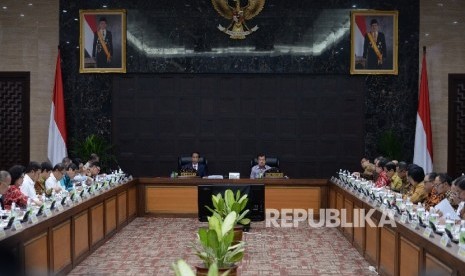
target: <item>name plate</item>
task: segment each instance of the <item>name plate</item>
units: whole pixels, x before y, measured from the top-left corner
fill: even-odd
[[[440,243],[443,247],[446,247],[450,245],[450,238],[447,236],[448,235],[444,233],[441,238]]]
[[[46,217],[51,217],[52,215],[52,213],[50,209],[46,209],[45,208],[44,213]]]
[[[418,221],[414,220],[412,220],[410,225],[411,227],[411,228],[416,229],[420,228],[418,226]]]
[[[36,214],[31,213],[29,217],[30,222],[33,224],[34,224],[38,222],[38,218],[37,218]]]
[[[406,214],[402,214],[401,219],[400,218],[401,223],[405,224],[405,222],[406,224],[408,220],[408,216]]]
[[[14,230],[19,231],[17,230],[22,230],[23,228],[23,227],[20,221],[18,220],[16,220],[13,224],[13,226]]]
[[[460,245],[459,247],[458,254],[461,258],[465,259],[465,245]]]
[[[196,177],[197,175],[197,173],[195,172],[181,172],[180,175],[182,177]]]
[[[6,235],[6,234],[3,228],[0,228],[0,239],[5,237]]]
[[[428,227],[424,230],[423,235],[423,236],[427,238],[431,237],[432,233],[432,229],[429,227]]]
[[[284,174],[282,173],[273,173],[269,172],[271,173],[265,173],[265,178],[284,178]]]

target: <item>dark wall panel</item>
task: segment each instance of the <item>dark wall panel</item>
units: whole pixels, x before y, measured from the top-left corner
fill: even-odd
[[[123,77],[115,76],[113,102],[115,112],[113,118],[113,140],[118,149],[120,165],[137,176],[167,175],[175,169],[178,155],[199,151],[208,158],[210,174],[226,174],[231,171],[238,171],[248,177],[250,160],[260,151],[272,156],[278,156],[281,160],[281,168],[291,177],[327,177],[347,162],[356,164],[364,149],[364,126],[362,122],[364,111],[364,82],[362,77],[334,76],[319,76],[257,75],[253,80],[243,75],[146,75],[130,74]]]

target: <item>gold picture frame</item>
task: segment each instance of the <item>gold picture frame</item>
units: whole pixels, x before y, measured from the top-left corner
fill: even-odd
[[[367,10],[360,11],[351,11],[351,49],[350,74],[389,74],[398,75],[398,11],[389,11]]]
[[[80,55],[80,73],[126,73],[126,10],[121,9],[119,10],[79,10],[80,34],[80,41],[79,45]]]

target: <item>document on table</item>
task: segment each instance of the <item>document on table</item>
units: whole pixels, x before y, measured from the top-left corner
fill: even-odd
[[[444,199],[434,207],[436,210],[441,211],[444,216],[448,214],[449,214],[450,218],[450,219],[455,220],[460,219],[460,218],[455,211],[449,202],[447,198]]]

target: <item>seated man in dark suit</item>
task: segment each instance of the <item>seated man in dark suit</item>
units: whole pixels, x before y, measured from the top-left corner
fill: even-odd
[[[207,172],[205,164],[203,164],[199,163],[199,159],[200,155],[198,152],[193,152],[192,155],[192,163],[186,165],[181,169],[185,169],[188,170],[193,169],[197,171],[197,175],[201,177],[206,176],[207,174]]]

